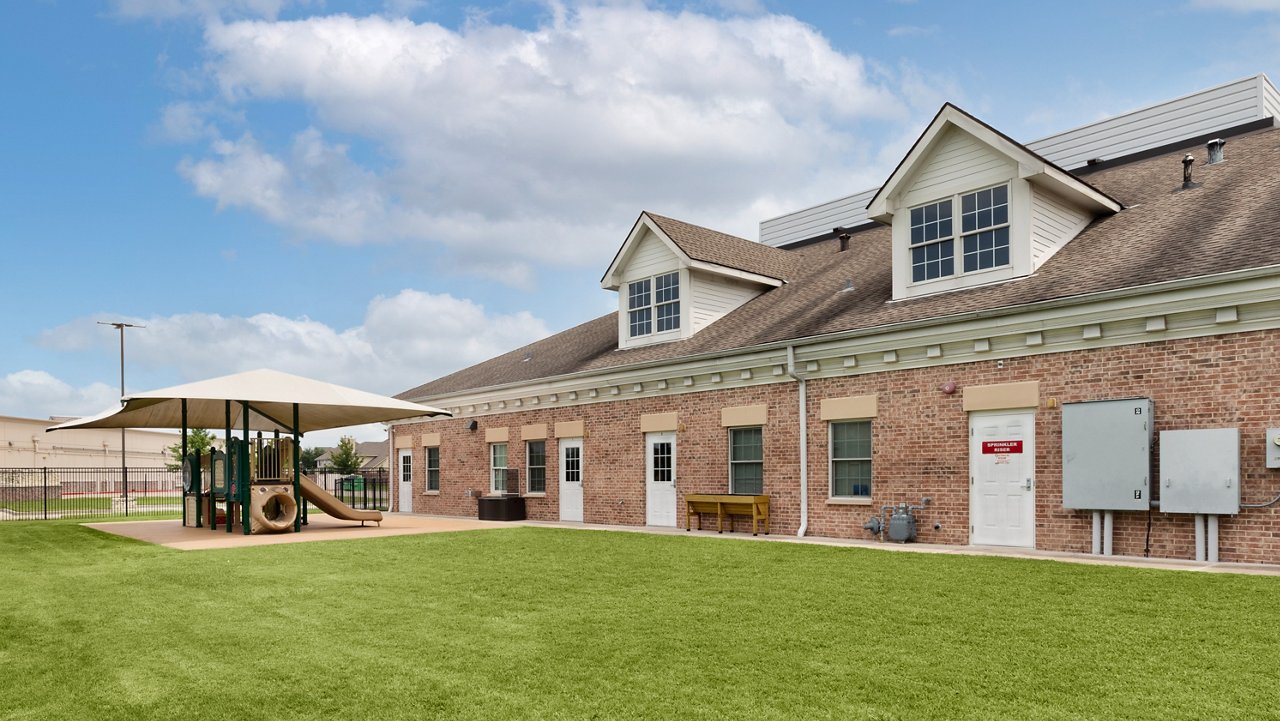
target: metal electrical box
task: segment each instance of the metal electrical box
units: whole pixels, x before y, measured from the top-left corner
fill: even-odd
[[[1160,510],[1167,513],[1234,514],[1240,511],[1239,431],[1235,428],[1162,431],[1160,437],[1161,452],[1160,467],[1161,500]]]
[[[1153,436],[1153,403],[1148,397],[1131,399],[1065,403],[1062,409],[1063,507],[1070,509],[1101,510],[1148,510],[1150,501],[1151,447]]]
[[[1269,428],[1266,432],[1266,453],[1265,455],[1267,468],[1280,468],[1280,428]]]

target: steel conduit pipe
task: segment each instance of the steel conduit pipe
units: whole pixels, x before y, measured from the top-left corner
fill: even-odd
[[[1218,563],[1218,516],[1214,514],[1207,515],[1206,539],[1207,541],[1207,561],[1210,563]]]
[[[1195,561],[1203,561],[1206,559],[1206,527],[1204,514],[1196,514],[1194,517],[1195,539]]]
[[[1113,555],[1113,528],[1114,518],[1113,511],[1108,510],[1104,512],[1103,521],[1103,554],[1107,556]]]
[[[1092,552],[1097,555],[1101,555],[1103,551],[1104,525],[1104,511],[1093,511],[1093,527]]]

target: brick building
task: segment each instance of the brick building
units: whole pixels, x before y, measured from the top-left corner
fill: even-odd
[[[619,310],[543,340],[404,392],[399,397],[450,409],[455,418],[392,424],[399,510],[462,516],[475,514],[478,494],[520,493],[531,518],[617,524],[684,525],[682,497],[695,492],[768,495],[774,533],[873,538],[863,525],[887,504],[931,502],[915,512],[919,541],[1089,552],[1104,548],[1120,554],[1249,562],[1280,562],[1280,509],[1266,504],[1280,495],[1280,470],[1268,467],[1269,428],[1280,426],[1280,135],[1280,95],[1265,76],[1256,76],[1021,145],[953,105],[944,106],[883,186],[762,222],[760,243],[643,212],[601,281],[619,294]],[[1180,466],[1234,469],[1197,493],[1236,498],[1234,508],[1175,512],[1185,479],[1160,464],[1203,440],[1161,432],[1233,428],[1238,460],[1220,445]],[[1131,412],[1150,439],[1136,451],[1096,422],[1063,421],[1084,402],[1141,399]],[[1120,454],[1115,479],[1092,462]]]

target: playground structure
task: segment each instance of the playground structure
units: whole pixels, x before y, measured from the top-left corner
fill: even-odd
[[[278,433],[266,440],[260,430],[251,441],[230,437],[225,453],[217,449],[184,455],[183,469],[183,524],[192,528],[207,524],[212,531],[222,527],[227,532],[247,528],[250,534],[287,532],[307,525],[308,502],[333,517],[345,520],[380,523],[383,519],[381,511],[352,509],[295,468],[293,460],[297,455],[297,446],[292,438],[281,438]]]
[[[307,501],[334,518],[361,522],[382,522],[382,512],[352,509],[301,473],[299,449],[303,432],[423,416],[449,415],[447,411],[340,386],[264,369],[128,396],[121,407],[51,427],[48,431],[76,428],[181,428],[183,484],[183,525],[232,532],[238,527],[244,534],[301,531],[307,520]],[[224,429],[227,448],[196,454],[187,447],[188,430],[193,427]]]

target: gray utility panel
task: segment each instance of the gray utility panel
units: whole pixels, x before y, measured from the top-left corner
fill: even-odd
[[[1062,407],[1063,506],[1069,509],[1104,510],[1148,510],[1150,502],[1151,445],[1153,436],[1153,403],[1148,397],[1131,399],[1065,403]]]
[[[1266,453],[1265,455],[1267,468],[1280,468],[1280,428],[1269,428],[1266,432]]]
[[[1160,510],[1165,513],[1234,514],[1240,511],[1239,432],[1237,428],[1161,431],[1160,475],[1161,493]]]

